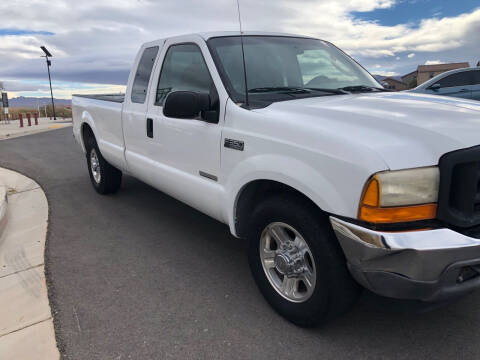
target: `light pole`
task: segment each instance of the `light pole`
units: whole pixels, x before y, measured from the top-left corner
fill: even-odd
[[[1,96],[2,96],[2,102],[0,102],[0,108],[1,108],[0,110],[3,110],[3,90],[4,89],[3,82],[0,82],[0,94],[2,94],[2,95],[0,95]],[[0,123],[2,119],[2,114],[0,111]]]
[[[41,57],[45,57],[47,65],[47,69],[48,73],[50,87],[51,97],[52,106],[53,112],[54,120],[56,120],[55,108],[54,103],[52,87],[51,80],[50,70],[51,62],[49,59],[49,57],[53,57],[49,51],[47,50],[45,46],[42,46],[40,47],[45,54],[45,55]]]

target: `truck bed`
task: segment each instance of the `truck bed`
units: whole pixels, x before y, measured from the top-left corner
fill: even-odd
[[[125,169],[124,154],[123,155],[124,145],[122,123],[122,112],[124,97],[122,94],[102,94],[100,95],[73,95],[72,99],[73,121],[74,133],[80,140],[82,135],[80,124],[85,121],[90,126],[95,135],[100,150],[105,159],[118,168]]]
[[[85,98],[97,100],[108,101],[120,103],[124,103],[125,94],[86,94],[88,95],[73,94],[72,96]]]

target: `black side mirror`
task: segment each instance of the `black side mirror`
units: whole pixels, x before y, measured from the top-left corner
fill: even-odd
[[[210,98],[209,94],[186,91],[175,91],[168,94],[163,107],[163,112],[166,117],[189,119],[195,118],[199,116],[201,112],[207,112],[211,109]]]
[[[441,87],[442,86],[438,83],[434,83],[436,84],[431,85],[428,89],[436,91],[440,89]]]

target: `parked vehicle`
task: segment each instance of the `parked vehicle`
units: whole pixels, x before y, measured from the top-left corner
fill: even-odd
[[[473,68],[467,68],[457,69],[445,72],[436,76],[415,88],[408,91],[419,93],[456,97],[476,100],[480,100],[480,67]]]
[[[98,194],[109,194],[119,190],[123,173],[129,174],[229,225],[232,235],[249,240],[248,257],[252,273],[261,292],[277,312],[301,327],[319,325],[347,311],[356,299],[362,286],[378,294],[393,298],[437,301],[468,293],[480,285],[480,104],[460,99],[384,91],[366,70],[329,42],[306,37],[281,34],[250,33],[240,37],[238,33],[206,33],[167,38],[144,44],[137,55],[125,95],[73,96],[73,134],[85,153],[91,181]]]

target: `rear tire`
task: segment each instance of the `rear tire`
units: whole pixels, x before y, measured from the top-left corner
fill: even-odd
[[[108,163],[103,157],[99,149],[93,134],[90,134],[86,139],[85,143],[87,162],[88,169],[91,181],[94,188],[97,192],[104,195],[114,193],[118,191],[121,185],[122,176],[122,172]]]
[[[328,219],[314,206],[296,196],[273,196],[259,204],[252,214],[248,232],[249,247],[248,254],[251,271],[259,289],[269,304],[281,315],[296,325],[310,327],[322,325],[344,313],[354,304],[360,292],[360,287],[352,278],[346,266],[346,260],[331,227]],[[288,268],[287,264],[293,264],[292,259],[299,265]],[[293,274],[285,270],[296,268]],[[282,241],[275,240],[283,237],[288,240]],[[273,261],[269,259],[274,254]]]

